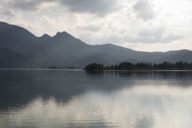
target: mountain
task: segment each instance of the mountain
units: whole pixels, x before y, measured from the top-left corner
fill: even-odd
[[[5,49],[0,49],[0,67],[3,68],[7,68],[7,67],[11,68],[18,67],[22,68],[24,63],[26,63],[26,61],[25,57],[18,53]]]
[[[107,65],[116,64],[123,61],[128,61],[133,63],[140,62],[148,62],[159,63],[165,61],[172,62],[183,61],[188,62],[192,62],[192,51],[188,50],[181,50],[165,52],[145,52],[137,51],[122,47],[111,44],[97,45],[89,45],[66,32],[59,32],[54,36],[52,37],[47,34],[42,35],[44,36],[38,37],[27,30],[21,27],[2,22],[0,22],[0,68],[25,67],[35,67],[33,68],[42,67],[62,67],[60,68],[75,67],[81,68],[92,62],[101,63]]]

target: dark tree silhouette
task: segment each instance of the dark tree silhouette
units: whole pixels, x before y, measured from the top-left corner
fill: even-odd
[[[100,71],[104,70],[104,68],[103,64],[92,63],[92,64],[87,65],[85,68],[85,70],[90,71]]]
[[[137,63],[135,64],[127,62],[123,62],[115,65],[107,66],[103,66],[102,64],[98,64],[94,63],[90,64],[85,67],[85,70],[92,71],[110,70],[192,70],[192,63],[190,63],[179,61],[181,62],[171,63],[167,62],[163,62],[158,64],[146,63]]]

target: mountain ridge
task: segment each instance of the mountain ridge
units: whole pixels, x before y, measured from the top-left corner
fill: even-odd
[[[192,62],[192,51],[187,49],[167,51],[168,52],[150,52],[138,51],[123,47],[112,44],[95,45],[91,45],[87,44],[81,40],[72,36],[72,35],[64,31],[62,32],[57,32],[56,35],[52,36],[45,34],[39,37],[35,35],[26,29],[19,26],[9,24],[4,22],[0,22],[0,50],[5,49],[11,53],[9,54],[17,53],[20,59],[24,56],[23,65],[19,66],[28,67],[48,67],[52,66],[65,68],[68,67],[75,67],[82,68],[88,64],[96,62],[97,63],[101,63],[105,65],[110,65],[119,63],[125,61],[135,63],[139,62],[158,63],[165,61],[174,62],[181,61]],[[7,53],[6,51],[2,53]],[[1,63],[1,56],[0,61]]]

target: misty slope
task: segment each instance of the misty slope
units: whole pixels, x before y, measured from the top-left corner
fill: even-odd
[[[0,68],[11,68],[18,67],[22,68],[24,63],[25,65],[27,62],[25,58],[25,57],[18,53],[5,49],[0,49]]]
[[[2,62],[0,57],[0,62],[6,63],[6,59],[8,60],[7,63],[13,63],[13,65],[8,67],[14,67],[15,59],[18,64],[15,64],[15,67],[21,66],[26,67],[47,67],[51,66],[64,67],[79,67],[81,68],[90,63],[96,62],[101,63],[108,65],[115,64],[123,61],[136,62],[149,62],[158,63],[164,61],[175,62],[179,61],[192,62],[192,51],[187,50],[183,50],[164,52],[144,52],[136,51],[126,48],[110,44],[100,45],[89,45],[80,40],[75,38],[71,35],[66,32],[59,32],[54,36],[52,37],[46,34],[40,37],[37,37],[31,33],[27,30],[18,26],[12,25],[2,22],[0,22],[0,56],[3,56]],[[13,62],[10,61],[13,60]]]
[[[2,22],[0,22],[0,48],[4,48],[17,52],[26,56],[31,56],[36,48],[38,48],[36,44],[37,41],[38,43],[37,37],[36,37],[31,33],[25,29],[14,25],[10,25],[6,23]]]

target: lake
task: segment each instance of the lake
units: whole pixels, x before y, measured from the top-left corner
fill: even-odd
[[[93,73],[88,73],[78,70],[0,70],[0,128],[114,128],[188,128],[192,128],[192,72],[178,71],[134,72],[115,72]]]

